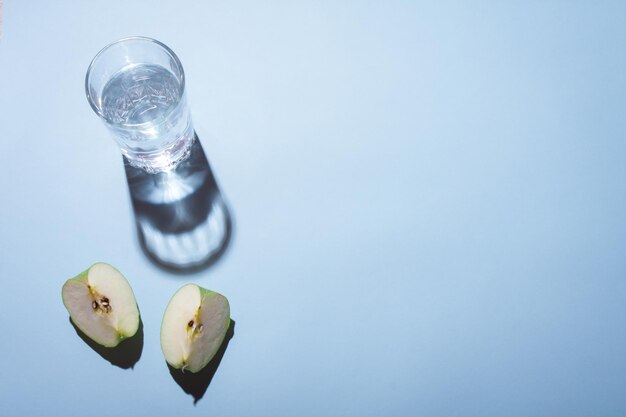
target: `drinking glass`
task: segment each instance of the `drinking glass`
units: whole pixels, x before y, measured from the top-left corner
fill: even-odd
[[[200,142],[195,135],[185,95],[185,77],[182,65],[173,51],[161,42],[146,37],[131,37],[114,42],[100,51],[90,64],[86,77],[86,93],[90,105],[108,128],[122,152],[128,185],[140,242],[147,255],[160,266],[178,271],[192,271],[209,265],[221,256],[230,238],[231,223],[228,209],[222,197]]]
[[[168,171],[188,156],[194,137],[194,130],[185,94],[185,77],[182,65],[174,52],[164,44],[156,40],[144,37],[129,37],[112,43],[100,51],[95,57],[88,68],[85,85],[88,101],[95,112],[104,122],[119,146],[122,153],[132,166],[143,169],[149,173]]]

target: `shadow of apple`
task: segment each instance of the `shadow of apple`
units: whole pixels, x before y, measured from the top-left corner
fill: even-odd
[[[194,399],[194,405],[203,397],[217,370],[224,355],[230,341],[234,337],[235,321],[231,319],[229,328],[220,347],[207,366],[197,373],[185,372],[179,369],[176,369],[166,363],[172,377],[185,393],[191,395]]]
[[[110,348],[100,345],[91,339],[76,326],[69,317],[69,321],[80,338],[90,347],[102,357],[113,365],[117,366],[123,369],[133,368],[139,360],[141,356],[144,342],[143,327],[142,321],[140,316],[138,329],[135,335],[121,342],[118,346]]]

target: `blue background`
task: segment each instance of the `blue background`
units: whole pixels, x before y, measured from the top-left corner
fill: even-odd
[[[626,7],[625,1],[361,2],[152,1],[48,2],[5,1],[0,49],[0,231],[0,356],[0,415],[213,416],[615,416],[626,414]],[[187,92],[195,125],[234,216],[234,235],[228,251],[214,267],[192,276],[173,276],[152,265],[142,254],[136,239],[120,152],[84,98],[84,75],[91,58],[107,43],[132,34],[161,39],[179,55],[187,73]],[[175,290],[190,281],[225,294],[231,303],[236,332],[204,397],[196,405],[171,378],[160,351],[159,328],[164,307]],[[116,265],[132,283],[143,317],[145,342],[141,358],[132,371],[110,365],[77,337],[61,301],[61,285],[97,260]]]

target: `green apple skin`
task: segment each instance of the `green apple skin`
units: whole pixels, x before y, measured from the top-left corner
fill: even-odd
[[[216,292],[205,289],[195,284],[187,284],[178,290],[172,297],[164,313],[160,335],[162,350],[167,363],[174,368],[195,373],[203,369],[210,361],[219,349],[224,339],[230,324],[230,307],[227,298]]]
[[[63,302],[70,315],[72,322],[86,335],[100,345],[107,347],[115,347],[122,341],[135,335],[139,326],[139,312],[134,294],[129,283],[123,275],[111,265],[100,262],[93,265],[75,277],[66,281],[62,289],[62,296]]]

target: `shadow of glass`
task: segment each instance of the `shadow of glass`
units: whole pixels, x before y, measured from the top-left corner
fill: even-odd
[[[219,349],[206,367],[197,373],[185,372],[174,368],[167,364],[170,373],[172,377],[185,393],[191,395],[194,399],[194,406],[203,397],[208,388],[218,368],[230,341],[234,336],[235,321],[231,319],[229,328]]]
[[[145,235],[142,231],[141,225],[137,221],[137,234],[141,249],[145,256],[154,264],[161,269],[169,273],[176,275],[185,276],[190,275],[209,268],[219,261],[227,250],[230,244],[232,237],[233,221],[227,206],[224,202],[225,211],[224,240],[222,245],[214,252],[203,261],[195,264],[182,266],[162,261],[154,252],[150,251],[148,242],[146,240]]]
[[[69,317],[69,321],[80,338],[90,347],[102,357],[113,365],[117,366],[123,369],[133,368],[140,358],[142,353],[144,340],[143,327],[142,321],[140,316],[139,327],[136,334],[132,337],[121,342],[118,346],[111,348],[104,347],[98,344],[90,338],[77,327]]]
[[[132,166],[124,158],[124,166],[136,224],[139,241],[143,251],[153,263],[169,272],[184,274],[193,273],[211,266],[223,256],[231,241],[233,224],[229,208],[224,201],[199,139],[196,135],[188,157],[169,172],[150,174],[141,169]]]

